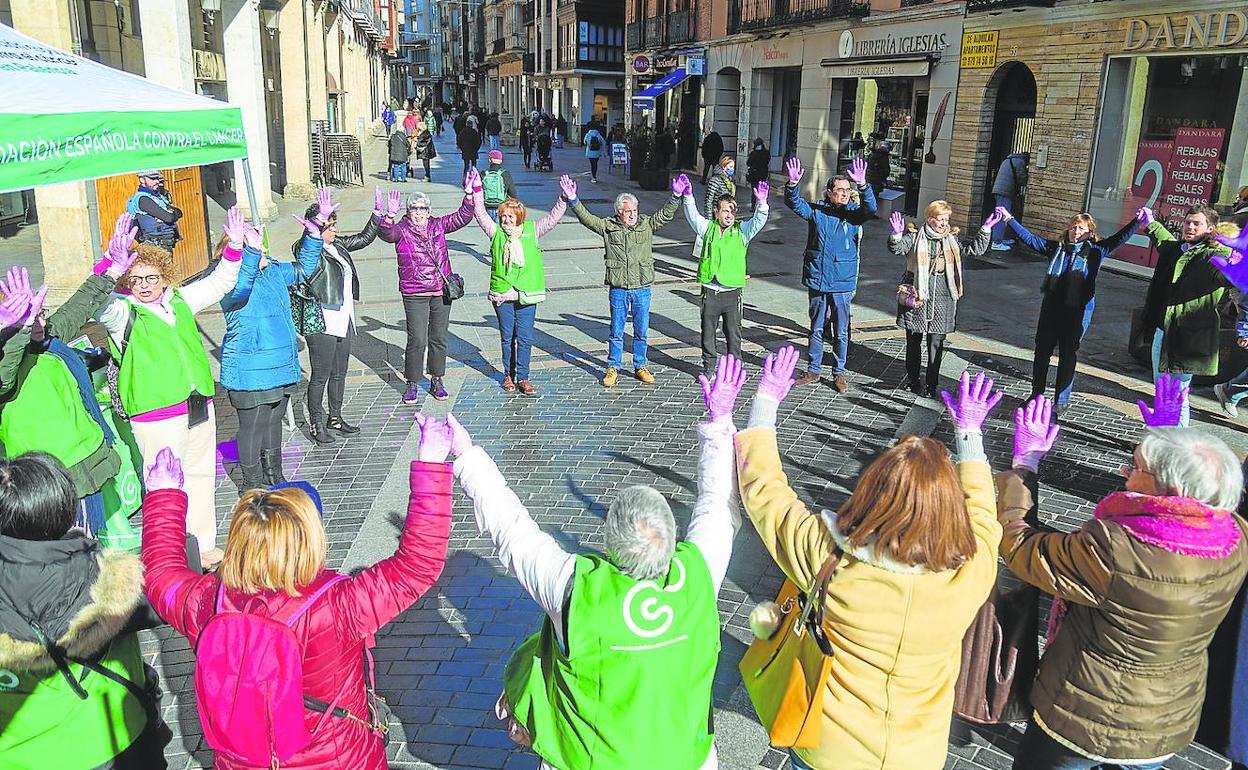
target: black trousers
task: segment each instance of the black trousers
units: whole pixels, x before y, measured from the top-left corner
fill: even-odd
[[[328,416],[341,416],[345,387],[345,378],[354,331],[350,331],[347,336],[340,338],[325,334],[306,335],[311,367],[308,389],[307,404],[309,419],[315,422],[324,421],[326,414],[322,407],[328,385]]]
[[[1076,308],[1065,307],[1058,303],[1044,302],[1041,308],[1035,338],[1035,350],[1033,362],[1032,396],[1045,393],[1050,359],[1056,347],[1059,357],[1055,385],[1055,404],[1068,404],[1073,387],[1077,363],[1077,354],[1085,328],[1085,316],[1090,318],[1090,312],[1084,312]]]
[[[598,168],[600,158],[588,158],[591,170],[591,176],[594,180],[597,178]]]
[[[423,158],[422,160],[426,182],[431,181],[430,172],[430,162],[431,162],[429,158]],[[465,174],[467,173],[465,170]]]
[[[906,369],[909,382],[912,386],[919,383],[920,368],[922,360],[922,349],[923,337],[927,337],[927,351],[928,363],[926,375],[926,384],[929,390],[936,390],[939,385],[939,375],[946,334],[928,334],[906,331]]]
[[[468,172],[469,168],[475,167],[477,162],[476,158],[468,159],[470,158],[463,158],[463,174],[466,176]]]
[[[726,291],[714,291],[703,287],[701,294],[701,334],[703,371],[709,376],[714,373],[717,360],[716,334],[722,322],[728,352],[739,359],[741,355],[741,328],[743,313],[743,290],[738,288]]]
[[[426,350],[428,372],[431,377],[444,377],[446,368],[448,331],[451,305],[443,296],[405,296],[403,300],[406,324],[406,343],[404,367],[405,377],[409,385],[415,385],[423,379],[426,363]]]
[[[261,450],[281,448],[282,424],[289,396],[278,402],[237,410],[239,425],[236,441],[239,460],[242,465],[253,466],[259,463]]]
[[[522,144],[521,148],[523,153],[525,167],[528,168],[531,166],[532,154],[533,148],[531,142],[526,144]]]

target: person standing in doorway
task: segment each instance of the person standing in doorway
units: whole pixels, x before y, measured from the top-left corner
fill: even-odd
[[[606,140],[597,123],[591,123],[584,138],[585,156],[589,161],[592,183],[599,183],[597,177],[599,161],[606,148]]]
[[[139,229],[137,243],[149,243],[171,253],[176,243],[182,239],[177,223],[184,213],[173,204],[171,194],[166,186],[163,174],[160,170],[150,170],[138,173],[138,187],[136,193],[127,201],[126,212],[132,216]]]
[[[846,176],[833,176],[827,183],[823,200],[813,205],[799,195],[798,184],[805,172],[799,160],[793,157],[786,164],[788,179],[785,190],[785,204],[807,223],[807,243],[803,258],[803,283],[807,290],[810,325],[807,372],[795,381],[798,386],[820,381],[823,363],[825,338],[830,332],[832,344],[833,382],[836,390],[843,393],[850,388],[845,377],[848,352],[851,304],[858,282],[862,225],[875,216],[877,205],[873,191],[866,183],[866,161],[856,157],[850,165]],[[851,198],[855,186],[862,203],[853,202]]]
[[[1006,157],[999,166],[992,189],[995,205],[1013,213],[1021,212],[1022,194],[1028,180],[1028,171],[1029,153],[1015,152]],[[994,227],[991,248],[996,251],[1009,251],[1012,247],[1014,240],[1007,232],[1007,226],[1003,220]]]
[[[709,175],[719,162],[725,151],[725,146],[722,138],[716,131],[712,130],[703,137],[701,152],[704,168],[701,182],[705,187]]]

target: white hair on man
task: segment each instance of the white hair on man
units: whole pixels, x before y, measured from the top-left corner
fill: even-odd
[[[664,497],[652,487],[637,485],[625,488],[616,497],[608,509],[605,527],[605,542],[607,554],[624,573],[638,580],[655,579],[667,574],[676,544],[676,526],[670,506]]]
[[[1138,447],[1145,465],[1155,480],[1160,491],[1168,495],[1192,498],[1218,509],[1235,510],[1239,503],[1243,489],[1243,472],[1238,458],[1222,440],[1200,429],[1173,427],[1148,429]]]
[[[635,209],[638,205],[638,200],[635,195],[627,192],[623,192],[616,197],[614,203],[614,211],[617,213],[621,212],[624,205],[630,203],[631,203]]]

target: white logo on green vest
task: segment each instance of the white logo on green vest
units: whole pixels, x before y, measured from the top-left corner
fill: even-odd
[[[679,568],[679,577],[676,582],[663,589],[659,589],[657,583],[652,580],[641,581],[631,588],[624,599],[623,608],[623,619],[628,629],[639,637],[649,639],[662,635],[670,628],[674,620],[674,611],[672,607],[661,602],[661,593],[675,593],[684,586],[686,575],[685,568],[679,557],[673,557],[672,563],[674,567]],[[634,609],[634,601],[643,591],[659,591],[660,596],[648,596],[641,601],[639,607]],[[639,618],[634,620],[634,610]],[[653,626],[657,621],[659,626]],[[646,629],[643,625],[651,627]]]

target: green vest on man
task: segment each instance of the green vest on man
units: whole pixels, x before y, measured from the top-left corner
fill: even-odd
[[[559,770],[698,770],[713,749],[712,684],[719,648],[719,615],[710,572],[696,544],[678,543],[667,576],[657,580],[635,580],[598,554],[578,555],[566,613],[566,651],[561,648],[549,617],[540,632],[526,640],[507,663],[503,686],[514,717],[528,730],[536,753]]]
[[[711,220],[703,236],[701,253],[698,265],[698,281],[702,284],[714,282],[728,288],[744,288],[746,273],[746,244],[739,222],[723,230],[717,222]]]

